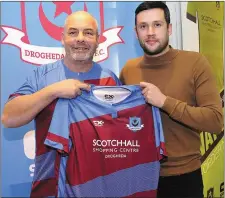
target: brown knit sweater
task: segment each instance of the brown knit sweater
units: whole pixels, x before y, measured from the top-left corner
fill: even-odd
[[[201,55],[199,53],[177,50],[171,48],[168,52],[159,57],[148,57],[144,56],[129,60],[127,62],[121,71],[120,78],[123,84],[129,85],[134,84],[138,84],[142,81],[151,83],[157,86],[167,97],[165,102],[161,110],[161,114],[168,157],[168,161],[161,164],[161,176],[177,175],[190,172],[199,168],[201,164],[200,160],[201,156],[200,149],[200,132],[205,131],[217,134],[222,131],[223,125],[222,103],[216,85],[215,79],[212,73],[211,68],[207,60]]]

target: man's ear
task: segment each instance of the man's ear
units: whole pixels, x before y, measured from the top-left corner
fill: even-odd
[[[96,40],[98,44],[99,42],[100,36],[98,32],[97,31]]]
[[[97,49],[99,45],[100,35],[97,33],[96,37],[97,47]]]
[[[168,31],[169,37],[172,33],[172,24],[169,24],[168,27]]]
[[[137,27],[135,25],[134,29],[136,37],[137,38],[138,38]]]
[[[64,30],[61,34],[61,42],[63,46],[64,44]]]

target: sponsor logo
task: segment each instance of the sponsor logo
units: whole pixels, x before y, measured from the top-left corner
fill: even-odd
[[[202,21],[206,22],[219,26],[221,26],[221,24],[220,20],[217,20],[209,16],[203,15],[201,15],[201,17]]]
[[[93,121],[93,122],[95,126],[99,126],[99,127],[103,126],[104,122],[102,121]]]
[[[145,125],[141,123],[141,118],[135,117],[130,117],[129,120],[129,124],[126,125],[128,128],[134,132],[141,130],[144,126]]]
[[[139,142],[138,144],[138,140],[98,140],[94,139],[93,142],[93,147],[97,146],[104,147],[115,147],[122,146],[129,147],[127,146],[134,147],[140,147]]]
[[[140,144],[139,144],[138,140],[115,140],[117,139],[109,140],[100,140],[94,139],[93,142],[93,153],[102,153],[105,157],[106,158],[125,158],[127,157],[129,153],[138,153],[140,148]]]
[[[207,192],[207,198],[213,198],[214,196],[214,188],[210,188]]]
[[[220,94],[221,99],[222,103],[222,107],[224,107],[224,89],[223,89]]]
[[[29,131],[25,134],[23,139],[24,153],[26,157],[32,160],[35,158],[35,130],[30,130],[32,131]],[[32,178],[34,175],[35,164],[31,164],[29,167],[30,175]]]
[[[114,97],[114,95],[105,94],[104,97],[106,101],[112,101]]]
[[[220,185],[220,196],[221,198],[224,197],[224,183],[223,181]]]
[[[216,7],[218,11],[220,8],[220,2],[218,1],[216,1]]]
[[[24,136],[23,140],[24,150],[25,156],[30,159],[34,159],[35,157],[35,132],[33,129],[32,131],[28,131]]]
[[[0,26],[0,27],[5,33],[5,37],[2,39],[1,44],[6,44],[15,46],[19,48],[20,52],[20,56],[23,61],[36,65],[40,65],[50,63],[60,59],[64,58],[65,52],[63,47],[51,47],[36,45],[31,43],[28,29],[30,33],[34,26],[27,19],[33,17],[27,14],[26,8],[33,5],[33,3],[27,2],[20,2],[21,14],[21,23],[22,28],[18,29],[14,27],[5,25]],[[72,11],[80,10],[81,9],[75,5],[82,3],[84,11],[88,11],[88,7],[85,2],[40,2],[37,7],[36,12],[34,11],[33,23],[37,22],[42,27],[34,31],[38,34],[34,38],[45,38],[46,34],[50,40],[58,44],[61,40],[61,34],[63,30],[63,27],[59,25],[59,19],[62,20],[62,17],[65,21],[66,16],[72,13]],[[111,27],[108,29],[104,29],[104,22],[105,18],[104,13],[104,2],[94,2],[99,6],[100,24],[100,33],[99,44],[93,59],[96,62],[100,62],[109,58],[109,47],[115,44],[124,43],[124,42],[119,35],[121,30],[122,30],[123,26],[119,26]],[[54,16],[54,18],[50,20],[50,16]],[[38,25],[34,27],[40,27]],[[36,15],[38,16],[36,20]]]
[[[224,140],[222,138],[218,144],[217,143],[215,148],[214,145],[212,151],[208,150],[210,152],[208,156],[208,153],[207,153],[202,157],[206,157],[202,163],[202,174],[205,174],[213,168],[210,167],[212,167],[214,163],[218,163],[218,159],[222,157],[223,153],[224,144]]]

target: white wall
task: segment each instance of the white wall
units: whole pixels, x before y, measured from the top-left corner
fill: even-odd
[[[181,8],[180,2],[166,2],[167,5],[170,11],[172,27],[172,35],[170,37],[170,44],[171,44],[173,48],[180,49],[182,49],[182,40],[181,23]]]
[[[199,44],[198,27],[198,23],[195,23],[191,21],[186,18],[187,4],[187,2],[180,2],[181,4],[181,22],[182,38],[182,42],[183,48],[184,50],[193,51],[199,52]]]

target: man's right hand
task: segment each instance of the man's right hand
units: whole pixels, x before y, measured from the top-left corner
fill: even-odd
[[[69,80],[64,80],[50,85],[32,94],[19,96],[6,103],[3,112],[1,119],[5,127],[18,127],[28,123],[29,122],[34,119],[36,115],[54,100],[57,98],[69,98],[67,99],[74,98],[81,94],[81,89],[89,91],[90,89],[90,85],[73,79],[67,79]]]
[[[90,85],[85,83],[78,80],[72,79],[67,79],[50,85],[51,89],[53,89],[54,96],[57,98],[67,98],[69,99],[74,98],[81,94],[81,89],[83,89],[89,91],[90,91]]]

